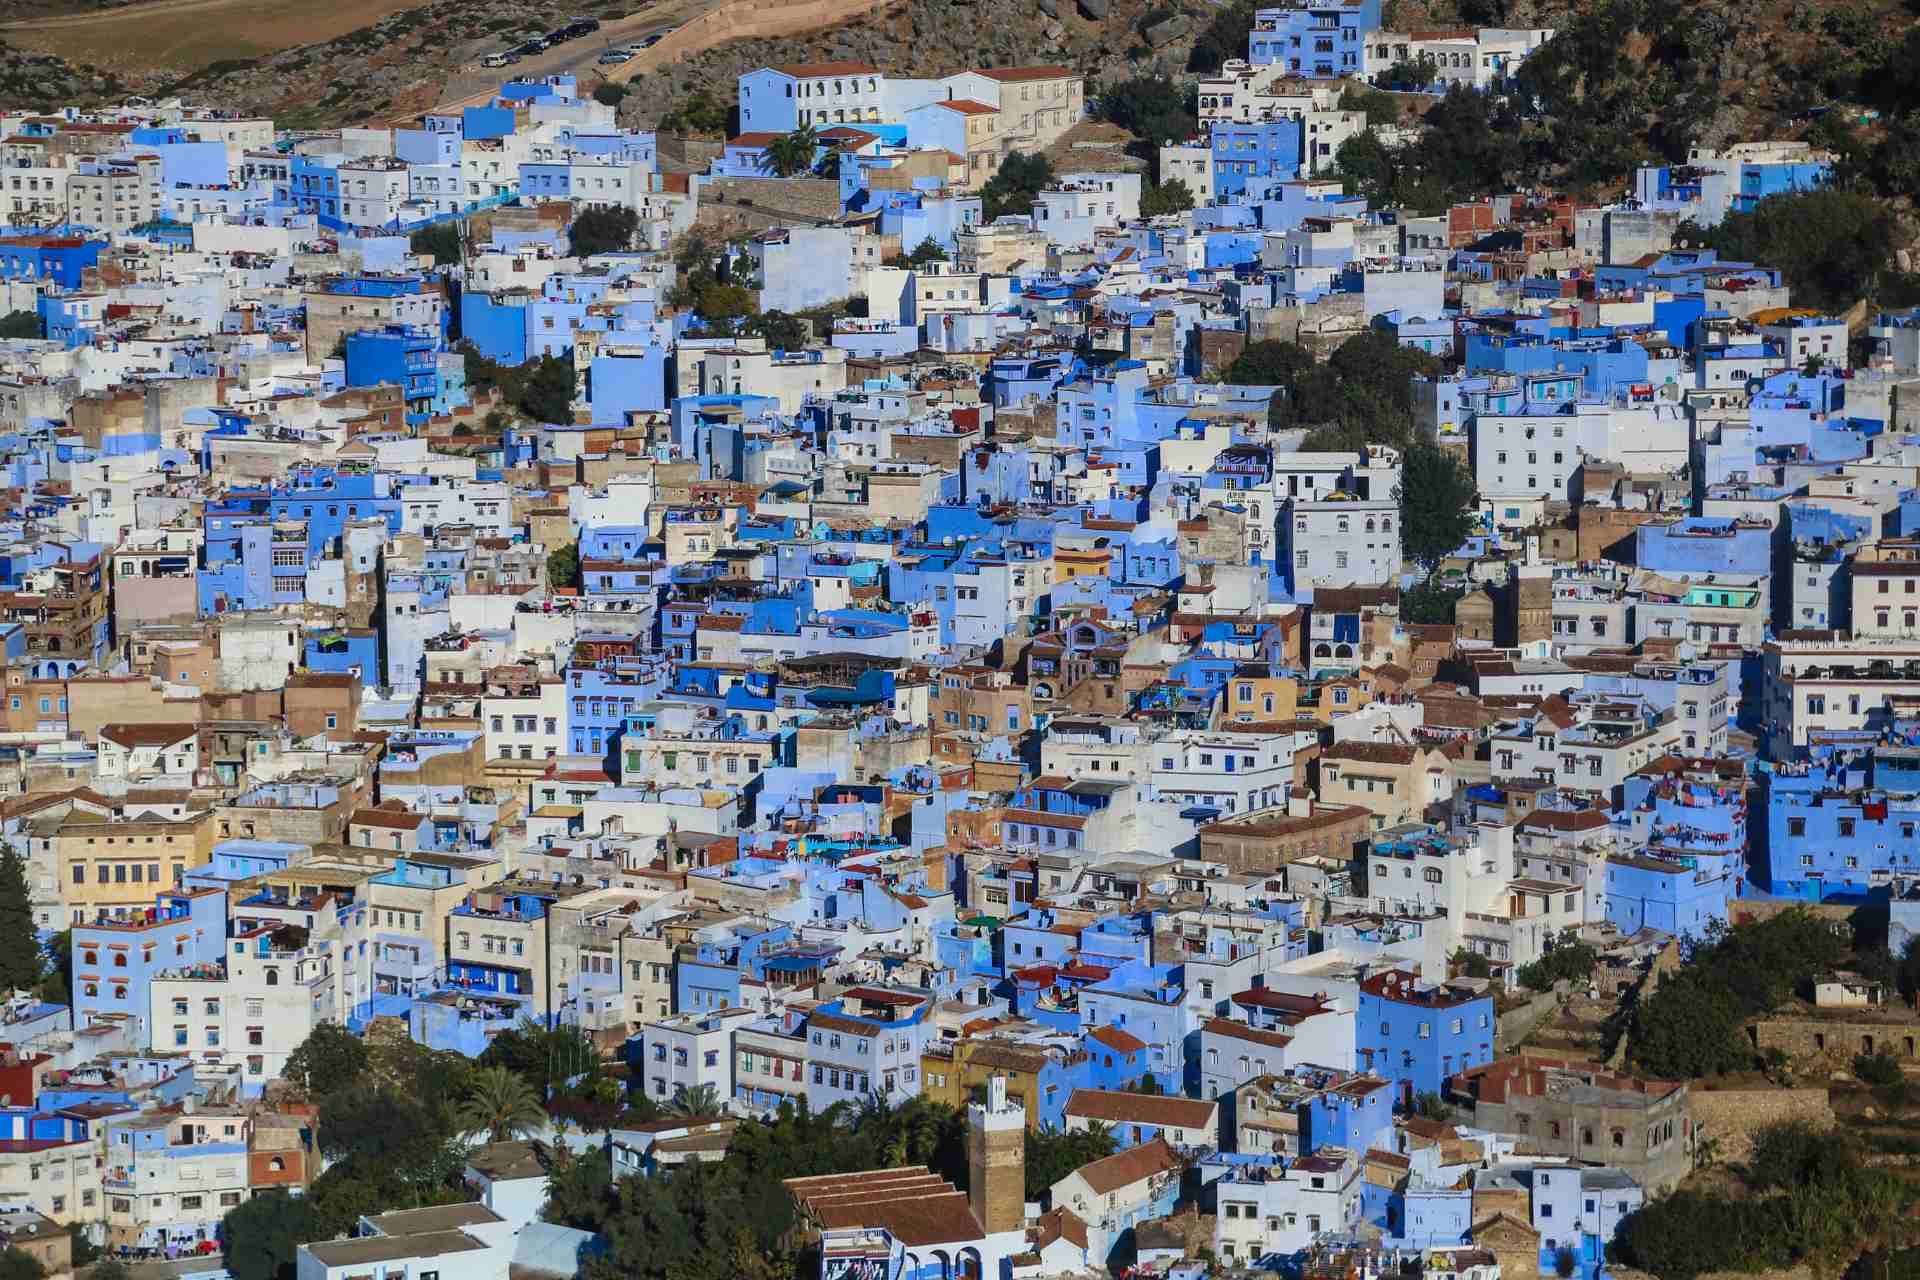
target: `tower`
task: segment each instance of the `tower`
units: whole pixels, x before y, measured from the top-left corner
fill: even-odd
[[[1019,1231],[1025,1226],[1025,1182],[1024,1153],[1026,1122],[1024,1107],[1008,1099],[1005,1076],[993,1075],[987,1081],[985,1102],[968,1105],[969,1206],[985,1234]]]

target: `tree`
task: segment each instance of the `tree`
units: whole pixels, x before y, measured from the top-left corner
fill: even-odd
[[[1896,964],[1893,982],[1900,994],[1911,1007],[1920,993],[1920,935],[1908,939]]]
[[[939,243],[930,237],[926,237],[904,259],[906,266],[913,268],[918,268],[933,262],[945,262],[949,260],[949,254]]]
[[[617,81],[604,81],[593,89],[592,96],[595,101],[605,106],[616,107],[624,100],[630,91],[627,84]]]
[[[571,542],[549,550],[547,562],[548,583],[551,588],[580,588],[582,579],[578,542]]]
[[[1176,179],[1147,188],[1141,195],[1140,210],[1143,217],[1155,217],[1177,214],[1191,210],[1195,204],[1193,193],[1184,180]]]
[[[575,393],[576,373],[571,356],[544,356],[530,363],[522,385],[518,407],[535,422],[567,424],[573,421],[572,401]]]
[[[571,1080],[593,1077],[601,1067],[599,1051],[577,1025],[563,1024],[549,1028],[530,1018],[495,1036],[477,1060],[479,1067],[504,1067],[528,1082],[539,1097],[551,1098]],[[551,581],[553,565],[550,557],[549,572]]]
[[[324,1237],[319,1214],[311,1198],[292,1197],[278,1190],[262,1190],[227,1212],[223,1220],[220,1235],[224,1248],[225,1264],[235,1280],[295,1280],[297,1246]]]
[[[745,321],[743,327],[749,333],[763,338],[771,349],[785,351],[804,350],[813,338],[813,327],[806,319],[777,309],[750,315]]]
[[[1539,959],[1518,969],[1516,977],[1522,985],[1537,991],[1549,991],[1561,980],[1577,983],[1587,981],[1599,959],[1597,950],[1579,939],[1577,932],[1569,927],[1549,943],[1548,948]]]
[[[711,135],[731,133],[731,110],[726,104],[716,99],[706,89],[696,89],[660,120],[661,131]]]
[[[409,251],[417,255],[431,255],[436,266],[458,263],[462,257],[462,246],[460,230],[457,224],[452,222],[440,222],[416,230],[409,236]]]
[[[694,309],[704,325],[710,330],[719,333],[732,333],[739,322],[758,313],[758,307],[753,291],[743,285],[716,280],[703,286],[698,293]]]
[[[1455,622],[1457,604],[1466,594],[1466,586],[1448,586],[1429,576],[1401,593],[1398,616],[1403,623],[1422,625],[1432,624],[1451,625]]]
[[[1647,1073],[1668,1079],[1684,1079],[1742,1069],[1751,1064],[1754,1051],[1741,1030],[1749,1019],[1772,1012],[1803,982],[1843,961],[1847,948],[1828,923],[1798,908],[1764,920],[1727,927],[1715,922],[1687,965],[1666,977],[1650,996],[1642,998],[1625,1014],[1630,1058]]]
[[[1045,155],[1010,152],[1002,161],[996,173],[981,189],[984,220],[991,222],[1003,216],[1031,213],[1034,196],[1054,178],[1054,170]]]
[[[1131,1092],[1142,1094],[1160,1096],[1165,1095],[1166,1091],[1155,1076],[1151,1072],[1146,1072],[1130,1088]]]
[[[71,1002],[73,969],[72,958],[72,936],[70,930],[64,930],[53,935],[46,948],[50,966],[40,985],[40,997],[48,1003],[62,1004]]]
[[[668,1114],[677,1118],[705,1120],[719,1118],[725,1114],[725,1108],[714,1085],[702,1084],[696,1087],[681,1089],[667,1106]]]
[[[1317,363],[1307,348],[1291,342],[1267,340],[1249,344],[1225,371],[1221,380],[1235,385],[1252,386],[1273,386],[1290,389]]]
[[[1467,977],[1476,978],[1490,977],[1491,969],[1490,963],[1484,955],[1464,947],[1458,947],[1449,958],[1450,967]]]
[[[1864,1083],[1876,1086],[1886,1086],[1900,1083],[1904,1076],[1899,1060],[1889,1053],[1883,1050],[1872,1054],[1856,1054],[1852,1061],[1853,1074]]]
[[[17,1247],[10,1245],[0,1250],[0,1280],[44,1280],[47,1274],[46,1269],[39,1259]]]
[[[1247,54],[1249,37],[1258,5],[1256,0],[1234,0],[1230,4],[1215,10],[1212,18],[1195,38],[1187,66],[1188,72],[1209,75],[1218,72],[1227,60],[1244,58]]]
[[[1424,440],[1411,446],[1404,455],[1400,497],[1401,509],[1401,541],[1408,557],[1420,565],[1429,577],[1440,561],[1464,544],[1474,526],[1479,496],[1471,475],[1452,456]]]
[[[553,1146],[548,1174],[548,1199],[541,1213],[544,1220],[582,1230],[597,1232],[604,1227],[607,1211],[607,1189],[611,1180],[610,1151],[604,1147],[581,1153],[563,1143]]]
[[[1096,1123],[1081,1131],[1067,1132],[1046,1128],[1030,1131],[1027,1136],[1025,1155],[1025,1193],[1028,1200],[1039,1200],[1059,1181],[1086,1165],[1114,1153],[1119,1145],[1106,1125]]]
[[[817,130],[812,125],[804,125],[777,137],[766,147],[761,160],[761,168],[777,177],[793,177],[808,173],[813,169],[821,144]]]
[[[11,843],[0,843],[0,986],[12,991],[37,992],[45,973],[33,916],[32,903],[25,862]]]
[[[577,213],[569,228],[569,245],[574,256],[584,257],[601,253],[618,252],[630,249],[639,224],[638,211],[626,206],[588,208]]]
[[[525,1079],[502,1067],[484,1067],[474,1073],[472,1091],[456,1113],[458,1122],[466,1132],[485,1132],[493,1142],[503,1141],[540,1128],[546,1121],[546,1115],[534,1090]]]
[[[1880,276],[1892,260],[1894,225],[1885,206],[1865,193],[1831,189],[1767,196],[1750,211],[1732,211],[1713,229],[1689,223],[1682,226],[1675,239],[1710,246],[1726,258],[1776,267],[1785,275],[1795,302],[1837,313],[1875,292]]]
[[[43,337],[43,328],[41,319],[37,312],[27,311],[13,311],[0,318],[0,339],[38,339]]]
[[[1369,128],[1397,124],[1401,116],[1400,102],[1390,94],[1378,90],[1349,84],[1343,92],[1340,104],[1342,110],[1363,112],[1366,117],[1366,124]]]
[[[313,1097],[345,1088],[358,1087],[366,1074],[371,1058],[366,1041],[337,1023],[321,1022],[288,1056],[281,1075]]]
[[[1193,136],[1198,126],[1197,116],[1187,106],[1187,97],[1178,85],[1162,74],[1131,77],[1107,87],[1101,92],[1099,110],[1102,118],[1125,129],[1143,141],[1154,146],[1183,141]]]

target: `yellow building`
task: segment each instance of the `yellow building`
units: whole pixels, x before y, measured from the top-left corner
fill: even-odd
[[[1113,551],[1105,547],[1084,548],[1058,547],[1053,552],[1054,583],[1062,583],[1074,578],[1085,576],[1106,576],[1110,575]]]
[[[1291,720],[1298,718],[1298,683],[1292,678],[1271,675],[1262,663],[1239,668],[1229,680],[1224,716],[1227,722],[1264,722]]]
[[[922,1095],[930,1100],[963,1109],[978,1091],[984,1091],[988,1078],[997,1075],[1006,1077],[1008,1098],[1024,1107],[1028,1098],[1037,1098],[1044,1087],[1041,1076],[1052,1059],[1045,1050],[1015,1046],[991,1040],[965,1040],[931,1045],[923,1052],[921,1064]],[[1031,1130],[1040,1126],[1041,1107],[1027,1106],[1027,1127]],[[1064,1106],[1064,1096],[1057,1100]]]
[[[156,893],[177,888],[187,869],[208,863],[215,839],[213,814],[209,810],[177,821],[147,816],[139,819],[110,818],[77,809],[60,818],[27,825],[27,836],[36,854],[46,852],[58,870],[60,890],[69,922],[82,923],[105,917],[119,917],[153,905]]]

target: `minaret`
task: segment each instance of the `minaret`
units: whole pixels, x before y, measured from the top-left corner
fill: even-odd
[[[1008,1100],[1005,1076],[993,1075],[986,1082],[986,1102],[968,1105],[969,1202],[972,1213],[986,1235],[1023,1230],[1025,1223],[1024,1143],[1026,1127],[1025,1108]]]

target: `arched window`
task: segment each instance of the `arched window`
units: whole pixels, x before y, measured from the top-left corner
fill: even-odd
[[[279,982],[279,975],[277,969],[273,968],[268,968],[265,972],[265,985],[270,986],[277,986]]]

